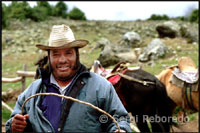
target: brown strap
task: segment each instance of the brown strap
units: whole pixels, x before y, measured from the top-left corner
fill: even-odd
[[[124,74],[118,73],[121,77],[128,79],[128,80],[137,82],[142,84],[146,86],[148,86],[150,84],[156,84],[154,82],[146,81],[139,80],[137,79]]]
[[[86,69],[86,67],[82,65],[78,73],[80,73],[81,73],[81,74],[77,77],[76,78],[69,87],[70,91],[68,95],[69,96],[73,97],[71,98],[76,98],[76,97],[85,84],[81,77],[79,77],[85,74],[89,74],[89,72],[88,71],[84,72]],[[64,100],[62,107],[63,107],[62,110],[60,120],[58,127],[58,132],[62,132],[62,131],[64,127],[64,125],[68,116],[70,109],[73,103],[73,101],[71,100]],[[83,72],[82,74],[81,72]]]
[[[71,107],[73,103],[73,101],[71,100],[66,100],[68,101],[65,100],[64,104],[63,102],[63,108],[61,114],[60,122],[58,128],[58,132],[62,132],[63,128],[69,113]],[[81,80],[78,80],[71,90],[70,94],[68,95],[71,96],[72,98],[76,98],[77,95],[83,87],[85,83]]]

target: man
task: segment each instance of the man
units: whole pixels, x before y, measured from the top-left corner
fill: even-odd
[[[42,78],[35,81],[19,96],[14,109],[9,120],[6,122],[6,132],[29,132],[27,131],[36,132],[72,132],[76,131],[81,132],[99,132],[103,131],[112,132],[117,132],[117,127],[113,121],[101,113],[91,107],[54,96],[39,96],[28,101],[25,105],[23,115],[20,115],[22,105],[27,98],[37,93],[55,93],[74,97],[80,100],[88,102],[104,110],[109,113],[118,120],[118,123],[122,132],[124,131],[131,132],[128,114],[118,97],[112,85],[105,79],[98,75],[88,71],[85,66],[80,63],[79,58],[79,53],[78,49],[84,47],[89,42],[86,40],[75,40],[72,30],[67,25],[54,25],[49,39],[49,46],[38,44],[37,47],[48,52],[48,57],[50,72],[41,75]]]

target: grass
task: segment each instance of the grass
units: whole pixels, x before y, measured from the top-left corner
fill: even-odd
[[[4,107],[2,107],[2,122],[4,123],[10,118],[11,112],[7,109]],[[10,107],[14,108],[15,104],[16,103],[12,103],[8,104]]]

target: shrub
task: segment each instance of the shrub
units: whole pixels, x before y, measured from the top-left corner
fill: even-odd
[[[192,22],[197,22],[198,24],[199,20],[199,16],[198,9],[194,9],[196,10],[193,10],[189,17],[189,21]]]
[[[45,10],[45,14],[48,16],[51,16],[52,14],[52,8],[48,2],[46,1],[38,1],[37,4],[38,8],[45,8],[41,10]]]
[[[2,21],[1,19],[2,23],[2,27],[3,29],[7,27],[7,18],[5,14],[6,12],[6,8],[7,8],[5,4],[3,4],[2,7],[1,11],[2,9]]]
[[[34,21],[38,22],[39,21],[43,21],[47,19],[47,17],[48,17],[46,8],[42,7],[35,6],[35,8],[34,6],[31,10],[31,14],[30,12],[29,18],[33,20]]]
[[[74,7],[68,14],[68,15],[70,19],[79,20],[86,20],[85,14],[78,8]]]
[[[150,18],[147,20],[169,20],[169,17],[168,16],[164,14],[165,15],[160,15],[152,14]]]
[[[66,4],[62,1],[59,1],[55,6],[54,8],[53,6],[53,14],[52,12],[53,16],[60,16],[64,18],[68,17],[67,16],[67,12],[68,8]]]
[[[31,8],[28,3],[29,2],[24,1],[20,1],[20,2],[13,1],[10,5],[11,6],[8,6],[7,10],[7,14],[9,18],[14,18],[22,20],[27,19],[31,12]]]

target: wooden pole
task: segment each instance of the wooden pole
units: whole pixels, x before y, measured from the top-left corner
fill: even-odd
[[[23,71],[19,70],[16,72],[18,76],[23,77],[23,76],[28,77],[34,77],[36,73],[36,72],[27,71]]]
[[[22,77],[10,78],[3,78],[2,76],[2,82],[5,83],[12,83],[17,82],[22,80]]]
[[[6,108],[12,113],[13,111],[13,109],[8,105],[4,102],[2,100],[2,106]]]
[[[26,86],[26,77],[24,76],[22,76],[22,92],[25,90]],[[23,66],[23,70],[26,71],[27,67],[25,63]]]

